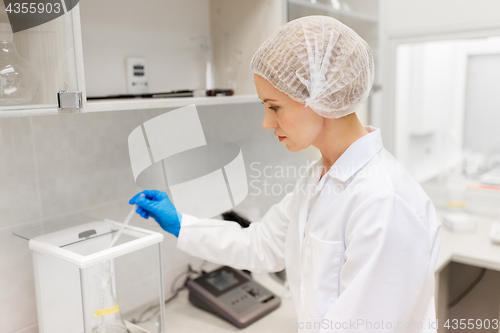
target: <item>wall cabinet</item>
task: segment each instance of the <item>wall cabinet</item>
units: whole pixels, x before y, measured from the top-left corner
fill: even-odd
[[[173,108],[191,104],[203,105],[248,103],[259,102],[253,83],[253,75],[249,68],[251,58],[260,45],[277,29],[289,20],[308,15],[330,15],[344,22],[356,31],[376,50],[378,43],[378,1],[368,0],[343,0],[326,2],[303,0],[198,0],[174,1],[145,0],[140,2],[129,0],[86,0],[80,2],[70,11],[56,19],[36,27],[14,34],[14,40],[20,55],[26,59],[36,70],[39,80],[39,88],[36,96],[29,104],[18,106],[0,106],[0,117],[85,112],[113,111],[139,109]],[[147,61],[146,74],[150,93],[183,90],[203,90],[207,87],[207,62],[213,74],[213,87],[234,89],[234,95],[224,97],[102,99],[86,99],[90,97],[127,94],[126,60],[130,57],[142,58]],[[59,109],[57,101],[57,92],[62,90],[82,92],[82,109]],[[0,22],[9,22],[3,7]]]
[[[79,91],[84,90],[84,86],[81,47],[81,41],[79,33],[79,9],[78,5],[69,12],[50,21],[32,28],[14,33],[13,37],[16,50],[20,56],[29,62],[38,82],[37,93],[28,105],[0,106],[0,116],[53,113],[57,108],[57,92],[62,90],[73,91]],[[0,23],[9,23],[5,5],[3,1],[0,5]],[[16,60],[12,63],[5,63],[2,58],[2,70],[7,70],[11,66],[16,66]],[[6,44],[0,42],[4,49]]]

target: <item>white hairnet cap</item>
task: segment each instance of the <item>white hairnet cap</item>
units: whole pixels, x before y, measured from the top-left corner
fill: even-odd
[[[305,104],[323,117],[332,118],[339,118],[354,112],[366,99],[373,83],[374,69],[374,64],[371,50],[365,41],[350,28],[333,18],[324,16],[307,16],[288,22],[272,35],[257,51],[251,60],[251,68],[253,72],[268,80],[271,84],[294,100]]]

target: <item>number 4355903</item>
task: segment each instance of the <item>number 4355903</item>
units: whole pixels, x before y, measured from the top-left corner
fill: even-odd
[[[53,3],[55,4],[49,3],[9,3],[5,11],[10,14],[13,13],[17,14],[21,13],[25,14],[29,13],[33,14],[37,13],[41,14],[43,13],[48,14],[53,13],[57,14],[61,12],[62,8],[61,7],[61,3]]]
[[[479,319],[473,320],[475,319],[451,319],[453,320],[448,319],[443,326],[449,329],[483,329],[481,328],[488,329],[498,329],[499,325],[499,320],[497,319],[490,320],[488,319],[483,320]]]

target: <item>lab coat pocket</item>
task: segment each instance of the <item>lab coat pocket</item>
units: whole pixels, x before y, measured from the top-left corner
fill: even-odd
[[[343,241],[323,241],[309,234],[305,238],[303,251],[301,261],[301,273],[302,277],[301,282],[301,299],[303,311],[311,317],[318,318],[323,318],[326,313],[333,303],[339,297],[339,276],[341,268]]]

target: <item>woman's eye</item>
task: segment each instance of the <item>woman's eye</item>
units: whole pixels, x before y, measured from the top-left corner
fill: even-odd
[[[268,108],[273,111],[276,112],[278,111],[279,107],[275,107],[269,106]],[[263,104],[264,106],[264,102],[260,102]]]

